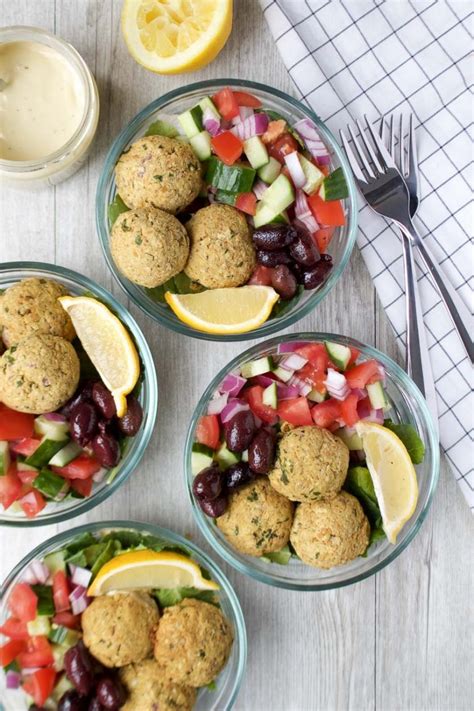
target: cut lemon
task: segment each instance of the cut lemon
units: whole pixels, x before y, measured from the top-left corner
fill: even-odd
[[[215,582],[204,578],[199,566],[189,558],[178,553],[170,552],[157,552],[146,549],[122,554],[115,557],[103,565],[87,591],[88,596],[96,596],[115,591],[164,588],[191,587],[201,590],[218,590],[219,586]]]
[[[165,292],[165,298],[168,304],[179,319],[196,330],[217,334],[237,334],[253,330],[263,324],[269,317],[273,307],[279,297],[276,291],[272,287],[252,285],[242,287],[207,290],[197,294],[186,294],[182,295],[169,292]]]
[[[383,522],[383,527],[389,541],[394,544],[397,536],[403,526],[414,513],[418,499],[418,488],[416,472],[406,447],[396,434],[387,428],[371,422],[359,422],[356,426],[356,432],[361,437],[367,463],[373,483]]]
[[[167,74],[193,71],[204,67],[214,59],[224,46],[230,34],[232,26],[232,0],[125,0],[122,12],[122,30],[129,51],[136,61],[146,68],[158,73]]]
[[[126,395],[132,391],[139,377],[140,371],[140,363],[137,351],[128,332],[121,322],[105,305],[93,298],[64,296],[59,298],[60,303],[70,316],[78,336],[84,349],[97,370],[104,384],[111,392],[115,402],[118,416],[122,417],[125,413],[127,408]]]

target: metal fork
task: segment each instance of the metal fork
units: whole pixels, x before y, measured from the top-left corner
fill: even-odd
[[[348,129],[357,157],[354,153],[345,134],[341,131],[341,139],[360,190],[371,208],[379,214],[395,222],[418,249],[428,270],[453,321],[455,327],[472,362],[474,362],[474,344],[471,339],[471,314],[443,272],[428,248],[421,238],[411,218],[409,210],[409,194],[407,186],[394,161],[379,136],[365,116],[367,128],[373,143],[368,140],[359,121],[355,121],[360,134],[360,142],[350,125]]]

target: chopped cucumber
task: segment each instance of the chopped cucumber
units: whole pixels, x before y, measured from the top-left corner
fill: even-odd
[[[50,440],[57,441],[62,441],[69,438],[69,424],[66,422],[58,422],[48,419],[41,415],[35,419],[34,425],[34,429],[37,434]]]
[[[343,427],[337,430],[333,433],[340,438],[348,448],[348,449],[352,451],[359,450],[363,450],[363,445],[362,440],[358,434],[351,428]]]
[[[55,624],[53,624],[49,632],[43,634],[48,634],[49,640],[54,643],[64,645],[70,647],[75,645],[81,636],[79,632],[75,630],[70,629],[64,626]]]
[[[322,199],[326,201],[340,200],[349,197],[348,188],[342,167],[339,167],[329,175],[325,177],[320,189],[319,194]]]
[[[190,144],[194,152],[200,161],[204,161],[210,158],[211,154],[211,136],[206,130],[202,130],[202,131],[190,138]]]
[[[268,153],[264,143],[259,136],[254,136],[244,141],[244,152],[252,168],[258,169],[266,165],[269,161]]]
[[[46,498],[58,501],[63,499],[69,488],[69,483],[62,477],[49,469],[43,468],[39,473],[32,483],[32,486],[43,494]]]
[[[280,214],[278,210],[275,210],[267,205],[261,201],[262,202],[257,203],[256,212],[254,219],[254,223],[255,229],[275,221]]]
[[[24,462],[17,459],[16,465],[18,471],[29,471],[34,472],[34,471],[38,472],[39,470],[35,467],[29,465]]]
[[[49,466],[53,466],[64,467],[72,461],[79,456],[79,455],[83,450],[79,445],[72,441],[70,441],[51,458],[49,462],[48,461]]]
[[[69,648],[68,646],[56,644],[54,644],[51,646],[54,662],[54,668],[58,673],[64,669],[64,659],[65,655]]]
[[[294,200],[295,196],[293,188],[290,182],[286,176],[281,173],[272,184],[265,192],[262,199],[262,202],[274,210],[274,214],[280,213],[288,207]]]
[[[381,381],[371,384],[367,385],[366,387],[372,408],[376,410],[379,409],[383,409],[387,408],[389,404]]]
[[[241,461],[246,462],[248,462],[248,450],[244,450],[241,454]]]
[[[226,443],[224,442],[219,449],[216,454],[216,459],[221,469],[225,469],[234,464],[240,461],[240,455],[233,452],[228,449]]]
[[[306,193],[310,195],[320,186],[324,178],[324,174],[311,162],[302,155],[300,153],[299,158],[302,169],[306,178],[306,182],[302,189]]]
[[[179,115],[178,119],[187,137],[191,139],[203,130],[202,120],[203,110],[199,105]]]
[[[242,377],[247,379],[259,375],[266,373],[272,370],[274,366],[273,359],[269,356],[263,357],[256,360],[245,363],[241,368],[241,373]]]
[[[258,169],[258,175],[260,179],[264,182],[268,184],[272,184],[276,179],[280,173],[282,167],[278,160],[271,156],[266,164]]]
[[[63,695],[68,691],[74,688],[73,684],[69,680],[65,674],[64,674],[56,685],[51,693],[51,697],[57,704]]]
[[[288,382],[291,378],[293,374],[293,372],[285,369],[279,366],[273,370],[274,374],[278,378],[283,382]]]
[[[222,118],[218,111],[216,107],[209,96],[205,96],[199,103],[199,105],[204,113],[205,109],[207,109],[211,112],[219,122]]]
[[[322,392],[319,391],[313,388],[307,396],[308,399],[314,402],[318,403],[322,402],[326,399],[327,393],[326,391]]]
[[[206,183],[222,190],[235,193],[250,192],[255,178],[256,173],[255,169],[239,163],[228,166],[215,156],[211,156],[208,162],[208,166],[205,179]]]
[[[34,584],[30,586],[38,598],[37,607],[37,615],[42,616],[51,616],[55,614],[55,609],[53,599],[53,591],[51,585]]]
[[[216,201],[222,203],[234,206],[236,200],[237,194],[235,193],[222,190],[217,190],[215,196]]]
[[[198,443],[194,443],[192,448],[191,465],[193,475],[197,475],[201,471],[211,465],[213,460],[213,450],[205,445]]]
[[[287,224],[289,223],[289,219],[287,211],[286,210],[281,213],[275,216],[276,217],[271,220],[272,223],[281,224]]]
[[[326,341],[324,343],[327,353],[333,364],[342,370],[345,370],[348,364],[351,357],[351,351],[348,346],[332,342]]]
[[[269,406],[276,410],[278,401],[277,392],[277,383],[275,382],[268,386],[263,392],[262,401],[264,405]]]
[[[7,441],[0,441],[0,477],[6,474],[9,468],[11,459],[10,454],[8,443]]]
[[[27,631],[30,636],[48,636],[50,632],[51,628],[49,617],[46,615],[38,615],[35,619],[27,623]]]
[[[30,456],[26,458],[25,463],[31,466],[38,468],[46,466],[54,456],[58,452],[64,447],[67,442],[67,439],[60,440],[50,439],[46,436],[44,436],[36,450]]]
[[[65,560],[65,554],[64,550],[60,550],[46,555],[43,561],[48,568],[52,576],[56,571],[61,571],[65,572],[66,567]]]

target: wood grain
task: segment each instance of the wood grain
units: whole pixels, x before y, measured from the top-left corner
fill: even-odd
[[[472,522],[459,490],[443,462],[439,491],[427,521],[409,549],[384,572],[351,588],[323,593],[301,594],[273,589],[250,580],[223,565],[235,587],[245,614],[250,639],[247,675],[235,708],[239,711],[338,711],[344,709],[398,711],[460,711],[473,707],[472,643],[467,631],[469,608],[473,598],[473,578],[469,544]],[[115,293],[131,310],[144,330],[155,357],[160,389],[160,406],[155,434],[138,470],[122,489],[88,515],[74,520],[73,524],[116,518],[156,522],[190,535],[211,553],[196,530],[185,496],[182,473],[184,438],[191,411],[212,375],[243,348],[237,344],[211,344],[178,336],[157,326],[126,301],[107,270],[95,232],[94,204],[97,179],[108,147],[121,128],[146,103],[175,87],[200,79],[225,76],[252,79],[295,93],[272,41],[256,0],[237,0],[233,35],[222,53],[212,65],[197,74],[163,78],[145,71],[129,57],[119,31],[120,0],[41,0],[37,2],[0,0],[1,23],[37,25],[54,31],[77,47],[97,77],[102,107],[98,135],[88,164],[78,175],[53,189],[27,194],[1,188],[1,261],[27,259],[54,262],[84,273]],[[319,308],[289,330],[323,330],[349,334],[398,357],[390,328],[379,306],[362,259],[356,250],[342,280]],[[1,530],[1,578],[33,546],[71,523],[23,532],[13,529]]]

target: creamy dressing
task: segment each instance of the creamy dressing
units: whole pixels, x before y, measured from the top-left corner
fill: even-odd
[[[0,45],[0,158],[15,161],[26,161],[44,158],[64,146],[72,137],[80,125],[84,114],[86,100],[83,83],[76,69],[57,51],[42,43],[29,41],[16,41]]]

